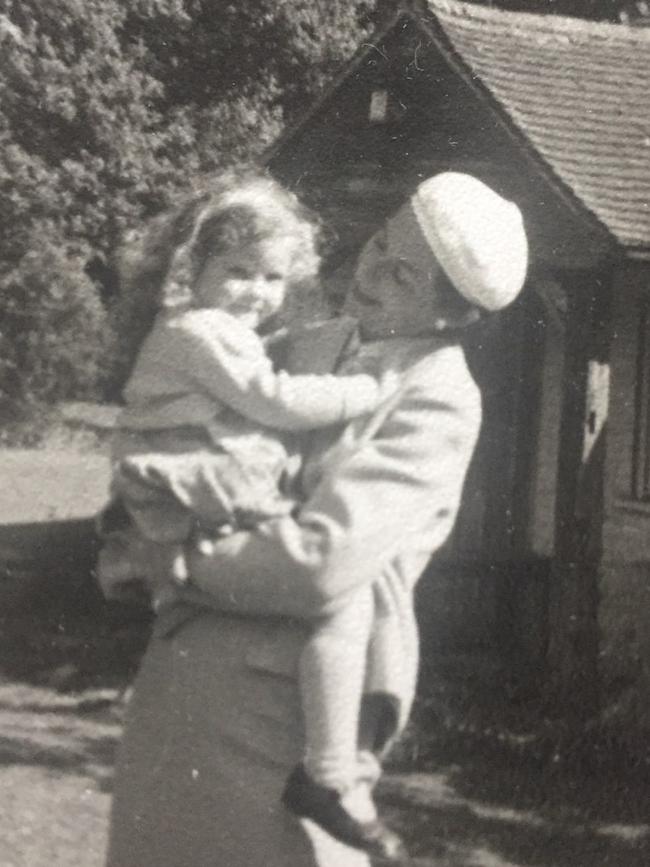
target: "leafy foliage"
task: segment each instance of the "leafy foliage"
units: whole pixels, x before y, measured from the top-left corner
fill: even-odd
[[[327,0],[265,0],[237,3],[209,0],[0,0],[0,399],[29,401],[86,395],[104,386],[116,351],[105,303],[114,291],[109,258],[124,230],[169,204],[195,177],[236,162],[254,160],[279,132],[287,112],[297,111],[360,40],[366,5]]]
[[[40,244],[26,251],[13,268],[5,268],[0,278],[0,290],[3,300],[3,351],[0,360],[0,377],[6,395],[28,403],[45,398],[80,396],[89,394],[100,379],[100,360],[108,345],[108,333],[105,327],[105,314],[100,301],[84,269],[87,252],[84,248],[61,247],[56,231],[50,236],[48,226],[41,225]]]

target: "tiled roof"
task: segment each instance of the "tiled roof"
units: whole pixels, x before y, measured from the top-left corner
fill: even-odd
[[[562,17],[509,12],[452,0],[428,0],[428,5],[459,58],[475,78],[479,79],[560,181],[593,213],[625,247],[650,248],[650,30]]]

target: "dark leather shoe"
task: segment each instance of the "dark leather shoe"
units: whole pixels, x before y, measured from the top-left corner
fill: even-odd
[[[368,822],[359,822],[342,805],[340,795],[336,790],[320,785],[309,776],[302,765],[298,765],[292,772],[285,787],[282,797],[283,804],[297,816],[314,821],[332,836],[345,844],[364,851],[376,858],[399,864],[409,864],[409,857],[401,838],[382,823],[379,819]]]

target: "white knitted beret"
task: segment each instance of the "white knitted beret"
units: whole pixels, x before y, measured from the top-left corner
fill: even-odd
[[[456,288],[468,301],[489,311],[495,311],[504,308],[516,298],[524,283],[528,260],[528,246],[521,213],[516,204],[503,198],[481,181],[467,174],[456,172],[443,172],[421,183],[411,199],[411,204],[422,232],[438,261]]]

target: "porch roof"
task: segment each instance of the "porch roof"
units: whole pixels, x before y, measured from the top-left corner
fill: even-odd
[[[557,16],[515,13],[453,0],[426,0],[433,19],[421,21],[436,41],[447,39],[453,52],[478,83],[484,86],[519,131],[528,140],[546,167],[628,250],[650,248],[650,30]],[[397,4],[396,12],[412,13],[413,3]]]

